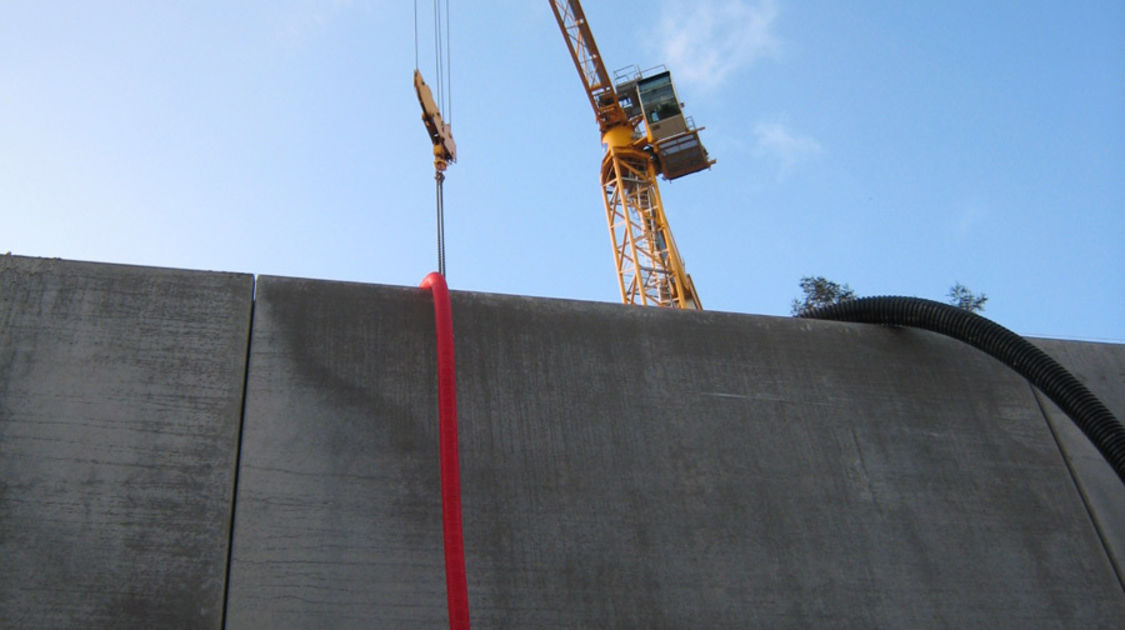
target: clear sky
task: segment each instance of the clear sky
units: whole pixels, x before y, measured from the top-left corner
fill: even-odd
[[[985,315],[1022,334],[1125,342],[1125,2],[993,1],[654,0],[647,3],[587,0],[585,9],[608,67],[668,65],[717,165],[661,187],[673,232],[706,309],[787,316],[800,276],[821,275],[850,284],[860,295],[905,294],[941,299],[955,281],[990,296]],[[0,5],[0,253],[410,285],[436,267],[431,153],[411,83],[414,60],[414,2],[407,0],[241,0],[174,2],[8,0]],[[451,288],[612,302],[619,299],[597,179],[602,148],[593,116],[547,2],[512,0],[466,3],[451,1],[451,113],[460,162],[450,168],[445,188],[448,273]],[[432,2],[420,1],[420,69],[434,83]]]

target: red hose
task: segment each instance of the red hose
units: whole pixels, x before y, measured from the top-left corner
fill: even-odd
[[[462,519],[459,470],[456,393],[453,331],[449,293],[444,277],[435,271],[426,276],[420,284],[420,288],[429,288],[433,293],[437,352],[437,373],[439,416],[440,465],[443,533],[449,625],[451,630],[470,630]]]

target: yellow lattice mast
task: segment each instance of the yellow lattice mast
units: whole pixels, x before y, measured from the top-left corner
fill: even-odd
[[[618,76],[616,85],[609,79],[579,0],[549,0],[596,116],[606,151],[601,170],[602,191],[622,299],[628,304],[700,309],[701,305],[690,276],[686,272],[666,218],[656,179],[659,174],[670,180],[708,168],[713,164],[699,140],[699,129],[684,116],[669,73],[662,68],[647,72],[633,71],[624,76]]]

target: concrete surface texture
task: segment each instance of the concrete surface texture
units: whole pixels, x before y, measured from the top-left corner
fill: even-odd
[[[469,598],[475,628],[951,628],[1119,628],[1125,615],[1125,590],[1115,570],[1125,564],[1125,488],[1066,418],[1013,372],[972,348],[928,332],[853,324],[718,313],[673,312],[612,305],[453,292]],[[419,289],[271,277],[251,277],[0,256],[0,566],[0,627],[443,628],[446,622],[440,507],[434,335],[431,294]],[[1125,346],[1036,340],[1124,417]]]
[[[1036,391],[1036,396],[1057,439],[1080,492],[1086,501],[1092,520],[1102,537],[1118,576],[1125,582],[1125,488],[1108,463],[1074,423],[1043,394]],[[1125,421],[1125,345],[1037,339],[1035,343],[1073,374],[1112,411],[1119,421]]]
[[[1120,627],[1125,597],[1109,557],[1037,398],[1026,381],[972,348],[926,332],[850,324],[711,313],[688,313],[454,292],[468,579],[474,626],[484,628],[991,627]],[[432,317],[429,294],[419,290],[265,277],[258,284],[231,569],[228,627],[444,627]],[[1111,346],[1088,365],[1107,360],[1119,375],[1125,354]]]
[[[0,628],[220,628],[253,277],[245,275],[190,272],[2,256],[0,260],[0,568]]]

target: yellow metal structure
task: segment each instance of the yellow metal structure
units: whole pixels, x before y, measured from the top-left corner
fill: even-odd
[[[656,179],[659,174],[671,179],[707,168],[712,164],[698,139],[699,130],[683,117],[667,72],[649,77],[638,74],[616,88],[607,73],[579,0],[549,0],[596,117],[606,151],[601,170],[602,191],[622,299],[627,304],[700,309],[701,305],[690,276],[686,272],[666,218]]]
[[[438,270],[444,277],[446,273],[445,259],[443,183],[445,178],[444,172],[449,164],[456,161],[456,146],[452,134],[451,125],[445,122],[430,89],[426,84],[419,70],[415,69],[413,79],[415,90],[422,109],[422,119],[432,143],[434,156],[437,236]]]
[[[450,125],[444,121],[430,89],[426,84],[420,72],[415,68],[413,80],[417,96],[422,109],[422,119],[432,142],[435,159],[435,168],[438,173],[443,172],[450,162],[456,162],[456,146],[454,142]]]

